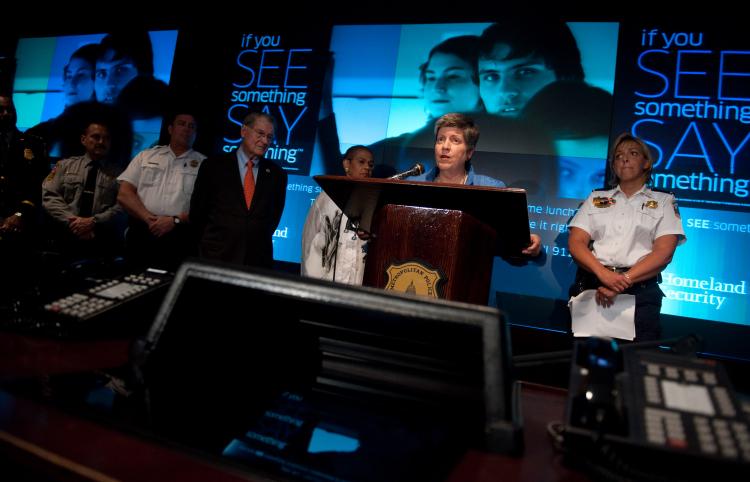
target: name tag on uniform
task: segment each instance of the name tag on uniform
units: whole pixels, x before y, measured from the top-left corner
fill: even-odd
[[[594,197],[593,200],[593,205],[598,208],[604,208],[616,204],[616,200],[614,198],[608,197]]]

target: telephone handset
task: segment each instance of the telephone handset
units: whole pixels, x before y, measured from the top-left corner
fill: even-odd
[[[716,361],[661,352],[655,349],[639,349],[638,344],[619,346],[612,340],[591,338],[576,345],[576,357],[571,369],[571,380],[564,435],[565,446],[573,456],[584,456],[605,466],[616,467],[616,473],[630,473],[635,479],[654,480],[692,480],[701,478],[709,470],[731,471],[730,481],[738,474],[738,479],[750,480],[750,426],[722,366]]]
[[[594,337],[577,347],[574,367],[578,367],[576,374],[579,378],[579,388],[570,399],[572,414],[579,426],[598,431],[621,433],[622,429],[621,410],[617,403],[615,379],[617,374],[621,371],[621,355],[617,343],[611,339]]]

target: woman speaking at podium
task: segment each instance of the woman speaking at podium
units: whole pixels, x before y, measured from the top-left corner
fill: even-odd
[[[479,139],[479,128],[469,116],[459,113],[449,113],[439,117],[435,124],[435,145],[434,150],[435,166],[423,174],[407,178],[406,180],[494,187],[506,187],[503,182],[488,176],[475,173],[471,163],[471,159]],[[535,234],[531,234],[531,244],[521,252],[529,256],[535,256],[539,254],[541,246],[541,238]]]

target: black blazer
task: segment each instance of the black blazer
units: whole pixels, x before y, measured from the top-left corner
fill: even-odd
[[[236,151],[225,155],[204,160],[198,172],[191,199],[190,220],[195,227],[198,240],[198,252],[201,257],[252,266],[271,267],[273,259],[272,236],[279,223],[284,208],[287,184],[287,175],[285,171],[269,159],[261,158],[259,163],[255,189],[250,209],[246,208],[243,190],[243,183],[240,177]]]

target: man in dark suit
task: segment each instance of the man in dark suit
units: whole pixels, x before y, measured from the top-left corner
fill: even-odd
[[[287,186],[287,173],[270,160],[263,157],[273,140],[275,119],[266,113],[252,112],[245,117],[241,130],[242,142],[236,152],[205,160],[200,167],[191,200],[189,217],[197,232],[199,243],[199,255],[204,258],[224,261],[251,266],[271,267],[273,259],[272,236],[280,220],[284,206]]]

